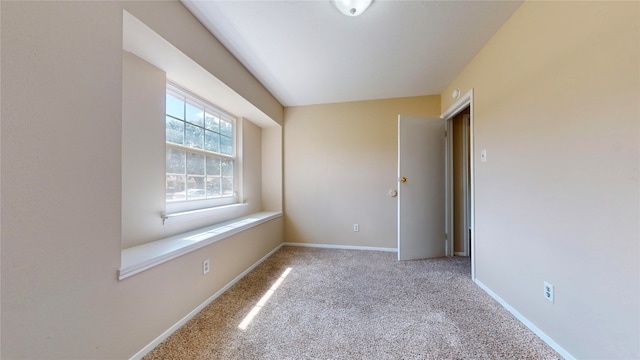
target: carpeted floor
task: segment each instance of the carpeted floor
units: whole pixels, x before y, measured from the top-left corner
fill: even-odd
[[[468,258],[442,258],[426,260],[398,262],[395,253],[370,251],[323,249],[285,246],[218,298],[145,357],[145,359],[303,359],[562,359],[559,355],[470,280],[470,262]],[[251,321],[245,320],[249,313],[256,314]]]

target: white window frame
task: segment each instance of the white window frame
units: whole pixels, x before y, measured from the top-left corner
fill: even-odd
[[[233,160],[233,194],[230,196],[225,196],[216,198],[176,201],[174,202],[166,200],[166,177],[167,173],[166,168],[164,173],[165,179],[165,214],[163,218],[174,216],[186,215],[197,212],[203,215],[209,210],[217,208],[241,203],[241,176],[240,145],[241,119],[234,116],[214,105],[208,101],[172,81],[167,80],[165,94],[172,93],[184,97],[186,102],[187,101],[201,105],[206,109],[211,110],[219,115],[226,120],[231,122],[233,127],[233,146],[232,155],[227,155],[206,150],[168,142],[165,137],[165,158],[167,149],[172,149],[194,154],[217,157],[223,159]],[[167,116],[165,103],[165,117]],[[165,124],[165,135],[166,137],[166,122]]]

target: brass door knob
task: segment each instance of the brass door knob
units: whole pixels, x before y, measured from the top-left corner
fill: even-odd
[[[407,180],[407,178],[405,177],[401,177],[400,181],[403,183],[405,183]]]

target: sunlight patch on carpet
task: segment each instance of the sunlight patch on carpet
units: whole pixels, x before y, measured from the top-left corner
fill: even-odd
[[[267,302],[290,272],[291,272],[292,268],[287,268],[283,273],[266,293],[262,297],[256,305],[252,309],[239,325],[238,328],[245,331],[247,327],[260,310]]]

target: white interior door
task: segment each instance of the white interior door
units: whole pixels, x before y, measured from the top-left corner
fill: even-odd
[[[445,256],[445,120],[438,118],[431,118],[399,115],[398,120],[398,237],[398,260],[408,260]]]

